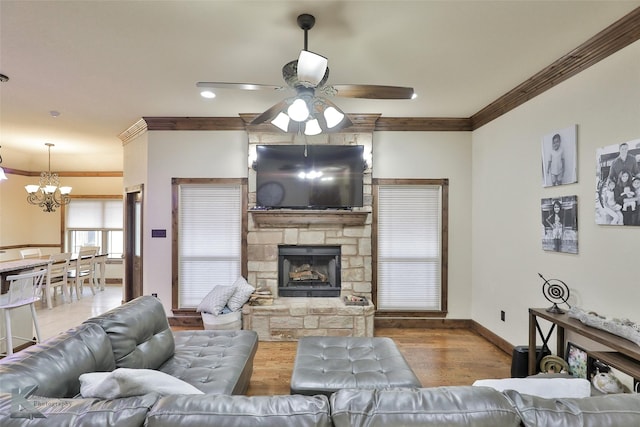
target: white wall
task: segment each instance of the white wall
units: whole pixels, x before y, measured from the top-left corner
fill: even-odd
[[[470,208],[471,192],[471,132],[375,132],[373,142],[373,178],[393,178],[432,179],[449,178],[449,215],[448,314],[447,318],[458,319],[469,319],[471,315],[471,272],[469,267],[471,262],[471,212]]]
[[[246,131],[151,131],[125,145],[125,186],[144,184],[143,215],[143,294],[157,293],[167,312],[171,313],[172,241],[172,195],[171,178],[245,178],[247,174],[247,151],[248,141]],[[151,238],[151,229],[166,229],[167,238]]]
[[[542,292],[542,281],[537,275],[564,280],[571,289],[573,304],[605,315],[639,320],[640,278],[638,271],[640,256],[640,227],[620,227],[595,225],[596,148],[640,138],[640,41],[630,46],[492,122],[473,132],[472,149],[472,245],[473,319],[515,345],[527,344],[528,307],[550,307]],[[568,254],[542,251],[541,243],[540,199],[566,195],[578,195],[579,254]],[[541,138],[551,131],[578,124],[578,183],[556,187],[543,188],[541,182]],[[506,322],[500,322],[499,311],[506,310]]]

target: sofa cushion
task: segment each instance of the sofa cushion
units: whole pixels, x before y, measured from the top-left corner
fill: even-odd
[[[442,427],[464,426],[487,427],[496,427],[520,426],[520,417],[510,402],[505,396],[491,388],[466,386],[450,387],[379,389],[341,389],[330,397],[334,427],[377,426],[397,426],[414,427],[430,425]],[[544,425],[560,425],[558,424],[539,424]]]
[[[100,326],[107,333],[112,345],[116,367],[144,369],[156,369],[172,356],[175,348],[174,339],[163,306],[157,298],[150,296],[142,296],[109,311],[99,316],[88,319],[83,323],[94,323]]]
[[[246,392],[253,369],[253,359],[257,350],[258,342],[257,333],[249,330],[229,331],[198,330],[194,331],[180,331],[175,333],[176,346],[174,356],[161,366],[159,370],[180,379],[209,394],[241,394]]]
[[[111,343],[106,334],[98,325],[87,324],[75,327],[48,340],[20,351],[0,360],[0,391],[11,392],[15,389],[24,389],[32,385],[38,385],[35,395],[50,397],[72,397],[77,395],[80,389],[79,376],[85,372],[106,371],[112,371],[115,367]]]
[[[552,426],[572,426],[591,427],[614,426],[640,426],[640,394],[619,394],[607,395],[576,399],[548,399],[523,394],[510,390],[503,393],[511,399],[519,414],[525,427]]]
[[[332,427],[328,399],[324,396],[281,395],[277,396],[231,396],[225,395],[209,396],[189,396],[174,395],[161,398],[148,415],[147,427],[198,427],[207,425],[228,427],[241,426],[263,426],[328,427]]]
[[[111,372],[103,372],[87,373],[80,376],[81,389],[80,393],[82,397],[93,397],[105,399],[111,399],[134,396],[138,396],[154,392],[160,395],[177,394],[203,394],[203,392],[188,384],[172,376],[156,370],[142,369],[119,368]]]
[[[158,394],[148,394],[144,396],[112,400],[86,399],[67,399],[31,397],[26,401],[32,406],[19,408],[20,413],[15,413],[18,409],[15,404],[15,396],[11,394],[0,394],[0,425],[8,427],[13,426],[45,427],[58,426],[94,426],[143,427],[150,409],[158,399]],[[27,418],[29,415],[37,415],[42,417]]]

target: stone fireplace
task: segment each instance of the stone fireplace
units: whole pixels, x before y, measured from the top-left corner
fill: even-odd
[[[347,306],[342,297],[349,295],[365,296],[370,302],[372,297],[371,242],[372,235],[371,224],[372,199],[371,184],[371,168],[365,170],[363,192],[363,206],[349,210],[297,210],[280,209],[264,210],[256,209],[255,173],[249,166],[248,222],[247,245],[247,281],[255,286],[269,288],[276,298],[272,306],[246,306],[243,310],[243,322],[245,328],[257,331],[261,340],[294,340],[302,336],[315,335],[372,336],[374,307],[371,303],[367,306]],[[298,268],[302,264],[313,264],[317,261],[325,265],[321,268],[312,267],[315,272],[298,271],[302,277],[309,277],[310,282],[294,283],[285,283],[278,268],[284,265],[280,250],[296,248],[330,248],[338,254],[327,255],[323,253],[311,262],[300,262],[307,254],[288,255],[289,263],[286,267]],[[353,133],[323,134],[307,138],[303,143],[320,144],[365,145],[365,153],[371,153],[374,119],[365,131]],[[249,131],[249,153],[256,153],[256,145],[300,143],[295,135],[269,132]],[[321,276],[327,276],[327,284]]]
[[[340,266],[341,256],[340,246],[278,245],[278,296],[283,297],[340,297],[341,270]]]

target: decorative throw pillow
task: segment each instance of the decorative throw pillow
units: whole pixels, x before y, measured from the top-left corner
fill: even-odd
[[[481,380],[477,380],[471,385],[490,387],[498,391],[513,390],[524,394],[546,398],[580,398],[589,397],[591,393],[591,385],[586,379],[574,378],[535,378],[529,377],[527,378],[485,379]]]
[[[91,398],[111,399],[142,395],[155,392],[161,395],[180,394],[205,394],[191,385],[177,378],[159,371],[148,369],[119,368],[111,372],[99,372],[82,374],[79,378],[81,386],[80,391],[82,397]]]
[[[239,276],[232,286],[236,289],[233,294],[228,300],[227,305],[232,311],[236,311],[240,309],[249,299],[251,295],[255,290],[255,288],[249,284],[244,278],[245,277]]]
[[[228,300],[233,294],[235,290],[234,286],[225,286],[217,285],[207,294],[197,308],[196,312],[205,312],[217,315],[221,312],[226,305]]]

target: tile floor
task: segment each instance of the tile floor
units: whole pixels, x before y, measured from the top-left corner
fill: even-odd
[[[92,295],[90,289],[85,286],[82,300],[77,301],[74,296],[71,303],[64,303],[60,295],[57,295],[53,302],[53,308],[48,310],[46,303],[42,304],[37,304],[37,311],[38,321],[42,336],[43,341],[82,323],[86,319],[103,313],[115,307],[121,305],[123,297],[123,287],[119,284],[105,286],[104,292],[97,290],[95,295]]]

